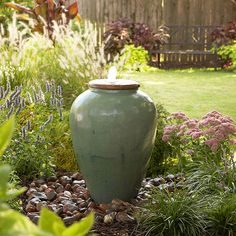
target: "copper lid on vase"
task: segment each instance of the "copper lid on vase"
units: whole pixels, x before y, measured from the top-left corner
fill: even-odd
[[[141,85],[137,82],[132,80],[116,79],[114,80],[102,79],[97,79],[99,80],[94,80],[89,82],[89,87],[92,88],[108,90],[137,90],[140,86]]]

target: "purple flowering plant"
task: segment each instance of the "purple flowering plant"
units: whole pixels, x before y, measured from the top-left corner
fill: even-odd
[[[164,129],[162,140],[169,143],[174,149],[180,166],[182,168],[186,165],[188,161],[212,161],[218,164],[223,164],[226,170],[230,164],[230,163],[234,163],[234,152],[236,145],[236,128],[232,120],[229,116],[225,116],[220,113],[216,111],[212,111],[204,116],[199,120],[195,119],[191,119],[181,112],[172,113],[167,119],[170,121],[170,125],[167,125]]]

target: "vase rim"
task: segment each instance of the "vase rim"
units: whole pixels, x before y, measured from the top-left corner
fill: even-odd
[[[107,90],[137,90],[140,86],[141,85],[137,82],[133,80],[116,79],[111,81],[112,80],[104,79],[96,79],[98,80],[93,80],[88,83],[90,84],[88,84],[90,88],[93,88]]]

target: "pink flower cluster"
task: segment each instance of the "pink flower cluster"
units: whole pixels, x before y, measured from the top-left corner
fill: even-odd
[[[203,140],[206,145],[214,152],[219,148],[220,144],[227,142],[232,143],[230,144],[236,145],[236,140],[232,139],[232,137],[236,137],[236,128],[233,123],[233,121],[229,116],[224,116],[220,113],[216,111],[212,111],[204,116],[200,121],[195,119],[191,119],[187,117],[184,113],[180,112],[173,113],[168,119],[169,120],[176,123],[176,124],[169,125],[164,128],[164,132],[162,140],[166,142],[172,140],[170,139],[174,137],[178,137],[183,140]]]

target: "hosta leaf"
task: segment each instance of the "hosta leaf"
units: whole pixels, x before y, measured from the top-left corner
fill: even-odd
[[[79,222],[72,225],[65,230],[64,231],[62,234],[62,236],[84,236],[89,233],[89,232],[93,225],[94,219],[94,215],[95,214],[91,213],[90,214]]]
[[[0,156],[2,156],[5,150],[9,144],[13,133],[14,127],[14,117],[11,118],[7,121],[5,122],[3,126],[0,127]]]
[[[33,236],[38,231],[36,226],[25,216],[15,211],[11,210],[5,210],[0,212],[0,235],[3,236]]]
[[[3,200],[5,199],[2,199],[6,197],[7,188],[7,184],[10,176],[10,166],[6,165],[0,167],[0,176],[1,174],[0,183],[0,199]]]
[[[54,213],[46,208],[43,208],[41,211],[39,222],[39,227],[40,229],[52,234],[53,235],[55,235],[55,225],[59,228],[61,229],[61,234],[64,228],[65,229],[64,223],[63,222],[60,217],[59,217]]]

